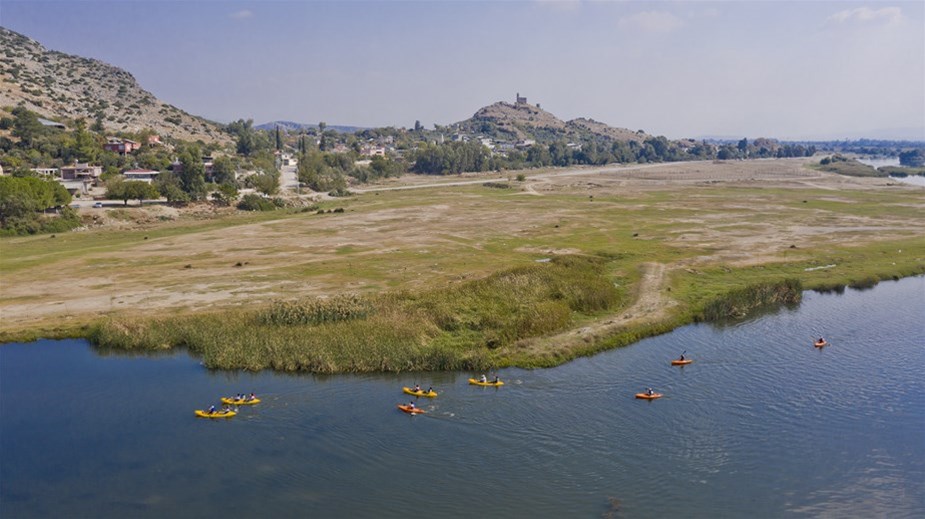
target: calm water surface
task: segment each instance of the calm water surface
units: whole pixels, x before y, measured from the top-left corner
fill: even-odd
[[[869,165],[875,168],[878,168],[886,166],[900,166],[899,159],[898,157],[883,158],[857,158],[858,162]],[[925,187],[925,177],[918,175],[910,175],[905,177],[893,176],[889,177],[893,180],[904,183],[918,186]]]
[[[549,370],[504,370],[500,374],[509,384],[499,389],[467,386],[468,373],[318,377],[208,371],[184,353],[153,357],[98,354],[83,341],[48,341],[0,346],[0,515],[4,517],[477,517],[602,517],[618,502],[620,517],[925,517],[925,278],[919,277],[840,295],[807,293],[801,306],[723,328],[701,324]],[[220,395],[256,391],[265,401],[228,421],[196,419],[191,411],[215,403]],[[394,409],[404,399],[399,387],[416,383],[439,388],[440,397],[418,402],[430,413],[413,418]],[[654,403],[635,400],[632,395],[649,385],[667,395]],[[695,364],[673,369],[667,362],[685,349]],[[811,335],[824,334],[832,345],[819,351],[811,346]]]

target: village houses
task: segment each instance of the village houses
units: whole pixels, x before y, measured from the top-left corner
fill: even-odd
[[[141,144],[137,142],[127,139],[113,137],[109,137],[103,146],[105,150],[123,155],[133,152],[141,148]]]

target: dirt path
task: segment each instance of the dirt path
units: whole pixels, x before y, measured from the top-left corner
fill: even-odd
[[[619,314],[603,317],[580,328],[570,330],[556,335],[521,342],[514,346],[518,353],[541,354],[545,352],[557,355],[563,355],[579,347],[586,346],[615,334],[621,329],[631,325],[654,323],[668,316],[669,310],[679,303],[666,295],[667,274],[668,270],[664,264],[656,263],[646,263],[642,265],[644,273],[636,289],[636,299],[634,303]]]

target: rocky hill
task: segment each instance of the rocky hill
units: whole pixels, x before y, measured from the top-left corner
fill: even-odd
[[[478,110],[470,119],[451,125],[453,129],[462,132],[489,136],[497,140],[517,141],[527,139],[532,139],[542,143],[558,140],[570,140],[575,141],[594,136],[613,140],[642,142],[651,136],[642,131],[636,132],[627,129],[612,127],[600,122],[585,118],[580,118],[565,122],[536,105],[520,102],[514,104],[498,102]]]
[[[151,129],[163,136],[186,140],[202,140],[206,142],[229,142],[231,137],[222,133],[217,124],[192,115],[159,100],[140,86],[132,75],[124,70],[100,61],[48,50],[34,40],[0,26],[0,106],[7,107],[21,104],[44,117],[68,124],[79,118],[86,118],[88,125],[99,117],[107,131],[137,132],[144,129]]]

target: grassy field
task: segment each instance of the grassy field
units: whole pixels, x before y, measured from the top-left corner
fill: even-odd
[[[925,238],[919,227],[925,213],[925,190],[876,178],[849,178],[808,169],[801,160],[692,163],[649,167],[527,172],[525,182],[511,182],[509,190],[475,184],[374,192],[321,203],[322,208],[344,207],[344,213],[284,212],[231,215],[212,220],[179,219],[130,230],[103,230],[0,240],[0,339],[6,341],[59,336],[89,336],[104,347],[134,349],[190,348],[210,367],[315,371],[320,372],[546,366],[660,333],[696,319],[713,318],[712,311],[737,315],[779,292],[756,289],[760,286],[832,289],[846,285],[866,286],[879,280],[925,273]],[[350,299],[363,311],[330,310],[346,319],[317,319],[313,311]],[[272,314],[303,316],[292,322],[270,318]],[[576,294],[598,294],[584,303]],[[751,302],[743,293],[765,294]]]

